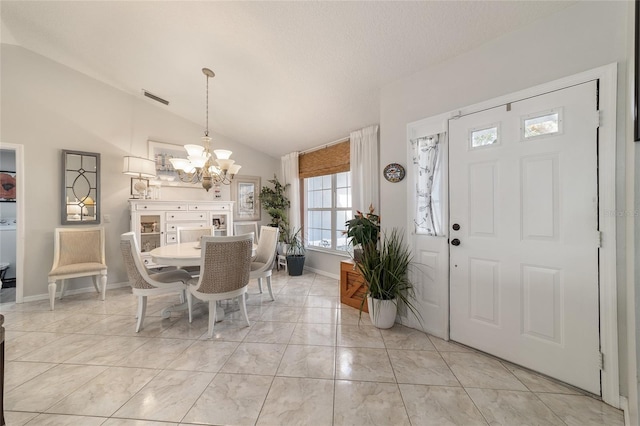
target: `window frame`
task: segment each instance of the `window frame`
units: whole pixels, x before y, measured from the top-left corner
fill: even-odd
[[[304,199],[303,210],[306,234],[305,246],[306,250],[319,251],[334,254],[349,256],[349,244],[345,244],[346,250],[337,249],[338,242],[337,233],[347,229],[345,224],[338,224],[337,211],[346,212],[348,217],[352,214],[353,210],[352,204],[347,207],[337,207],[337,183],[339,174],[344,173],[348,173],[348,183],[349,199],[352,195],[351,188],[352,188],[351,171],[344,171],[331,174],[315,176],[304,178],[302,184]],[[331,214],[331,235],[332,235],[330,247],[324,247],[316,245],[310,245],[311,224],[309,220],[309,213],[314,211],[323,212],[329,211]],[[331,180],[331,207],[309,207],[309,179],[330,176]],[[312,228],[315,229],[327,229],[325,228]]]

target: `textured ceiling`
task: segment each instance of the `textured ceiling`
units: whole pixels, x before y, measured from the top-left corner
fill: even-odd
[[[294,150],[302,150],[348,136],[350,131],[379,122],[379,95],[381,87],[471,49],[568,6],[571,2],[540,1],[348,2],[322,2],[50,1],[4,1],[0,3],[3,42],[17,44],[132,94],[139,95],[143,88],[170,101],[169,110],[204,127],[205,79],[200,68],[210,67],[217,75],[210,83],[210,129],[276,157]]]

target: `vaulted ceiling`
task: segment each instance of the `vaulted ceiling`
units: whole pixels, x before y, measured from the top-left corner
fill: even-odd
[[[4,1],[0,3],[2,42],[17,44],[127,92],[141,97],[142,88],[171,102],[169,106],[159,106],[203,126],[205,119],[205,78],[201,71],[203,67],[211,68],[217,75],[210,83],[210,129],[275,157],[295,149],[302,150],[348,136],[350,131],[379,122],[379,95],[381,87],[453,57],[569,6],[572,2],[538,1],[309,2],[119,1]]]

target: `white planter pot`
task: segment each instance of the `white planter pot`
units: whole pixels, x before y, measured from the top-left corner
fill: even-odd
[[[389,300],[374,299],[367,296],[367,301],[369,314],[372,324],[378,328],[385,329],[391,328],[394,324],[397,313],[397,299]]]

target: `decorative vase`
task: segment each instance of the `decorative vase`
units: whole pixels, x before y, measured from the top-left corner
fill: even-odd
[[[375,299],[367,296],[367,302],[370,318],[373,325],[378,328],[385,329],[391,328],[394,325],[397,313],[397,299],[387,300]]]

